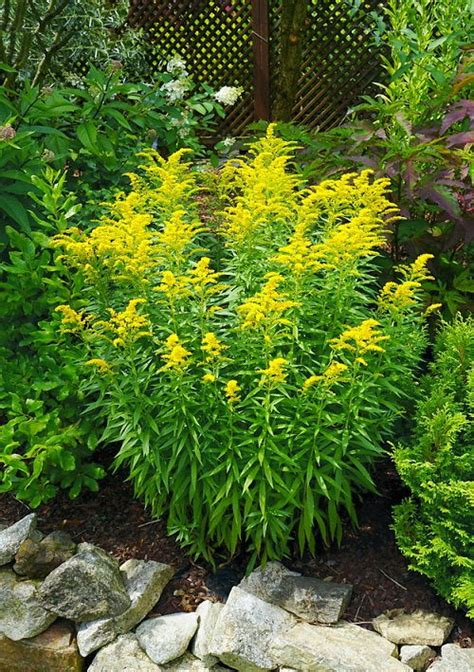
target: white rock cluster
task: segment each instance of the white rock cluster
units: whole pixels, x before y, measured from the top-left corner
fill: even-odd
[[[255,571],[231,591],[225,604],[204,601],[194,613],[179,613],[147,618],[173,575],[173,567],[152,561],[130,560],[120,565],[102,550],[89,544],[79,544],[72,552],[67,540],[61,539],[67,546],[66,559],[52,569],[43,580],[25,578],[15,573],[15,561],[36,576],[35,557],[45,568],[45,555],[36,536],[36,544],[24,544],[35,535],[36,517],[31,515],[0,533],[0,671],[26,669],[32,672],[39,670],[36,662],[27,660],[31,649],[37,657],[44,638],[47,648],[48,672],[83,671],[84,658],[91,659],[89,672],[193,672],[235,670],[242,672],[379,672],[474,672],[474,649],[463,649],[453,644],[445,644],[453,626],[452,618],[419,611],[409,615],[399,610],[388,611],[373,620],[374,631],[343,621],[342,616],[351,598],[351,586],[301,576],[274,561]],[[78,637],[67,649],[67,664],[52,649],[48,633],[58,629],[57,616],[71,620]],[[60,549],[55,549],[54,558],[61,557]]]

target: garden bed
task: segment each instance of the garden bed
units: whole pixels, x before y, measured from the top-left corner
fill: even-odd
[[[206,563],[193,561],[166,532],[165,525],[160,521],[152,521],[141,503],[134,499],[130,485],[125,482],[126,473],[107,475],[98,493],[83,492],[74,502],[62,494],[52,503],[42,505],[38,510],[40,527],[46,534],[58,529],[68,532],[76,542],[90,542],[103,548],[122,562],[133,557],[172,564],[178,570],[152,613],[168,614],[178,611],[193,611],[203,599],[223,600],[244,574],[246,558],[241,556],[215,570]],[[320,551],[315,558],[298,559],[296,553],[284,563],[305,575],[353,584],[354,590],[352,600],[345,616],[347,620],[365,626],[383,611],[398,608],[411,612],[419,608],[454,617],[455,626],[448,641],[457,643],[463,647],[471,647],[474,639],[474,625],[461,612],[453,609],[437,596],[424,578],[408,569],[406,561],[398,549],[390,527],[392,520],[391,509],[404,495],[396,473],[389,462],[378,468],[378,486],[381,496],[366,496],[359,509],[360,528],[356,530],[346,525],[342,546]],[[28,507],[9,495],[0,496],[0,524],[12,524],[29,512]],[[110,461],[104,458],[104,467]]]

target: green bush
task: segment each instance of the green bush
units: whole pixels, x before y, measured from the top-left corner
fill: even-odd
[[[452,325],[444,325],[438,336],[431,370],[423,382],[424,399],[418,405],[414,434],[411,444],[399,447],[395,452],[395,463],[403,481],[411,491],[411,496],[396,508],[394,528],[399,546],[410,562],[410,567],[430,578],[438,592],[457,607],[463,606],[474,617],[474,428],[473,421],[474,399],[474,319],[457,318]]]
[[[143,154],[139,173],[130,176],[132,190],[117,197],[91,231],[72,229],[54,239],[81,291],[71,288],[72,300],[57,307],[58,349],[81,348],[80,367],[89,410],[107,424],[102,439],[120,446],[115,463],[126,467],[136,495],[142,497],[155,516],[165,517],[169,530],[194,553],[211,559],[221,551],[231,555],[243,548],[252,552],[251,561],[281,558],[294,550],[315,552],[317,542],[341,541],[343,511],[356,523],[356,498],[374,487],[371,472],[390,438],[414,385],[413,375],[425,344],[425,305],[422,287],[429,255],[422,255],[413,265],[399,268],[401,278],[380,288],[375,260],[385,243],[385,226],[398,212],[386,197],[387,179],[373,180],[367,171],[308,188],[292,167],[293,145],[276,137],[271,127],[266,137],[254,145],[246,159],[230,162],[216,175],[218,208],[199,220],[197,174],[179,151],[166,160],[150,150]]]

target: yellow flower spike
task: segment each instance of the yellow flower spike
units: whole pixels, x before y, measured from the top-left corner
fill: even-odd
[[[433,303],[428,306],[424,312],[424,316],[427,316],[437,311],[442,308],[443,304],[441,303]]]
[[[288,244],[280,248],[278,253],[269,260],[282,265],[291,271],[293,274],[298,275],[308,271],[313,272],[322,266],[315,258],[312,252],[312,243],[310,239],[306,237],[306,231],[307,227],[304,222],[300,222],[295,225],[294,232]]]
[[[217,292],[222,288],[222,285],[217,285],[218,279],[222,274],[214,271],[210,266],[210,259],[207,257],[202,257],[188,273],[189,281],[191,285],[198,294],[208,297]]]
[[[162,232],[158,233],[156,240],[157,256],[168,263],[172,262],[179,264],[185,260],[186,256],[186,251],[198,234],[205,230],[198,221],[187,222],[185,218],[186,214],[184,210],[176,210],[165,224]]]
[[[430,273],[426,267],[428,261],[434,258],[434,255],[430,254],[423,254],[418,256],[416,260],[412,263],[410,267],[401,270],[406,273],[407,276],[410,280],[419,282],[433,278]]]
[[[206,361],[211,361],[220,357],[222,353],[226,348],[227,346],[223,345],[221,342],[213,332],[207,332],[202,340],[201,350],[207,354]]]
[[[230,379],[227,383],[225,387],[225,395],[230,406],[240,401],[241,397],[238,393],[242,390],[241,389],[238,383],[235,379]]]
[[[281,357],[277,357],[270,361],[266,369],[258,369],[257,372],[262,374],[261,384],[268,383],[271,385],[275,385],[284,382],[286,379],[288,374],[284,370],[289,361]]]
[[[312,375],[305,380],[302,387],[302,391],[305,393],[319,382],[321,382],[329,387],[335,383],[342,380],[344,372],[348,370],[348,366],[340,362],[332,361],[328,366],[322,375]]]
[[[357,326],[348,328],[338,337],[330,340],[331,348],[336,351],[345,351],[354,352],[358,358],[368,352],[384,352],[384,349],[378,343],[388,340],[388,336],[379,333],[376,329],[380,326],[379,322],[373,319],[367,319]]]
[[[243,321],[242,320],[241,329],[257,329],[263,326],[272,327],[280,325],[291,325],[291,322],[284,316],[290,309],[297,306],[297,302],[288,299],[286,294],[278,291],[279,285],[283,282],[284,278],[280,274],[270,273],[264,277],[268,280],[259,292],[236,308]]]
[[[166,353],[162,354],[162,358],[166,363],[163,368],[181,373],[188,365],[191,352],[186,349],[182,344],[177,334],[172,334],[165,340]]]
[[[103,375],[110,373],[112,369],[108,362],[103,359],[99,358],[95,358],[85,362],[86,366],[93,366],[97,368],[99,373]]]
[[[190,293],[188,279],[184,276],[177,276],[171,271],[167,270],[162,273],[161,282],[153,291],[161,291],[172,301],[187,297]]]
[[[55,312],[61,313],[62,317],[60,333],[77,333],[86,327],[88,317],[84,315],[84,311],[77,311],[68,305],[60,305],[55,308]]]
[[[217,377],[213,374],[211,373],[207,373],[202,376],[202,381],[205,383],[211,383],[215,382],[216,378]]]
[[[151,324],[148,317],[139,314],[136,306],[146,303],[145,299],[138,298],[130,300],[127,306],[122,312],[118,312],[112,309],[109,310],[111,316],[107,326],[117,336],[112,342],[115,347],[125,347],[135,342],[139,339],[145,336],[151,336]]]

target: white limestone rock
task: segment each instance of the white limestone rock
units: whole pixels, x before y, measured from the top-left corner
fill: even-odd
[[[36,514],[29,514],[18,522],[0,531],[0,567],[13,561],[16,554],[22,542],[31,536],[36,527],[37,519]]]
[[[130,607],[131,601],[124,584],[123,576],[119,569],[118,563],[103,550],[88,543],[79,544],[77,554],[51,572],[44,581],[39,591],[40,601],[45,608],[58,615],[79,622],[88,621],[107,616],[117,616]]]
[[[140,645],[154,662],[158,664],[165,664],[178,658],[184,654],[198,627],[198,616],[194,613],[177,613],[146,620],[137,628],[136,635]]]
[[[219,665],[215,666],[208,666],[201,660],[188,653],[187,653],[176,661],[159,667],[164,672],[207,672],[212,669],[212,672],[227,672],[229,671]]]
[[[238,587],[251,593],[263,600],[281,607],[308,622],[313,623],[317,622],[330,624],[338,622],[349,604],[352,592],[352,586],[305,576],[287,569],[280,562],[270,562],[263,568],[259,568],[243,579]]]
[[[409,668],[394,657],[398,649],[392,643],[378,635],[358,626],[343,622],[337,625],[328,627],[298,622],[291,630],[282,633],[274,639],[271,648],[272,657],[278,664],[310,672],[409,672]]]
[[[428,646],[420,645],[403,645],[400,650],[400,660],[416,672],[424,672],[430,663],[436,656],[436,652]]]
[[[171,566],[157,562],[132,559],[125,562],[120,568],[125,580],[125,586],[131,602],[130,608],[118,616],[98,619],[81,624],[78,629],[77,640],[80,653],[84,657],[111,642],[119,635],[127,633],[141,622],[158,601],[164,588],[175,573]]]
[[[296,623],[296,619],[278,606],[269,604],[254,595],[235,586],[230,593],[227,601],[220,613],[210,645],[210,653],[215,656],[223,663],[242,672],[260,672],[273,669],[277,666],[278,662],[270,651],[271,642],[280,634],[287,631]]]
[[[56,616],[42,607],[38,600],[38,588],[41,582],[32,580],[21,580],[12,570],[6,569],[0,569],[0,634],[3,634],[11,640],[16,641],[34,637],[44,631],[56,620]]]
[[[474,672],[474,648],[462,648],[455,644],[445,644],[441,649],[441,658],[437,660],[428,668],[428,672]]]
[[[373,620],[373,626],[377,632],[395,644],[402,644],[436,646],[440,646],[445,642],[455,624],[453,619],[435,613],[418,610],[409,615],[402,610],[398,609],[385,612]]]
[[[155,664],[140,647],[135,634],[129,633],[120,636],[112,643],[101,649],[97,654],[88,669],[88,672],[162,672],[162,668]]]
[[[209,653],[210,645],[218,618],[224,606],[222,603],[216,603],[206,600],[199,605],[196,611],[199,623],[197,631],[190,648],[192,654],[201,660],[210,668],[217,662],[217,658]]]

